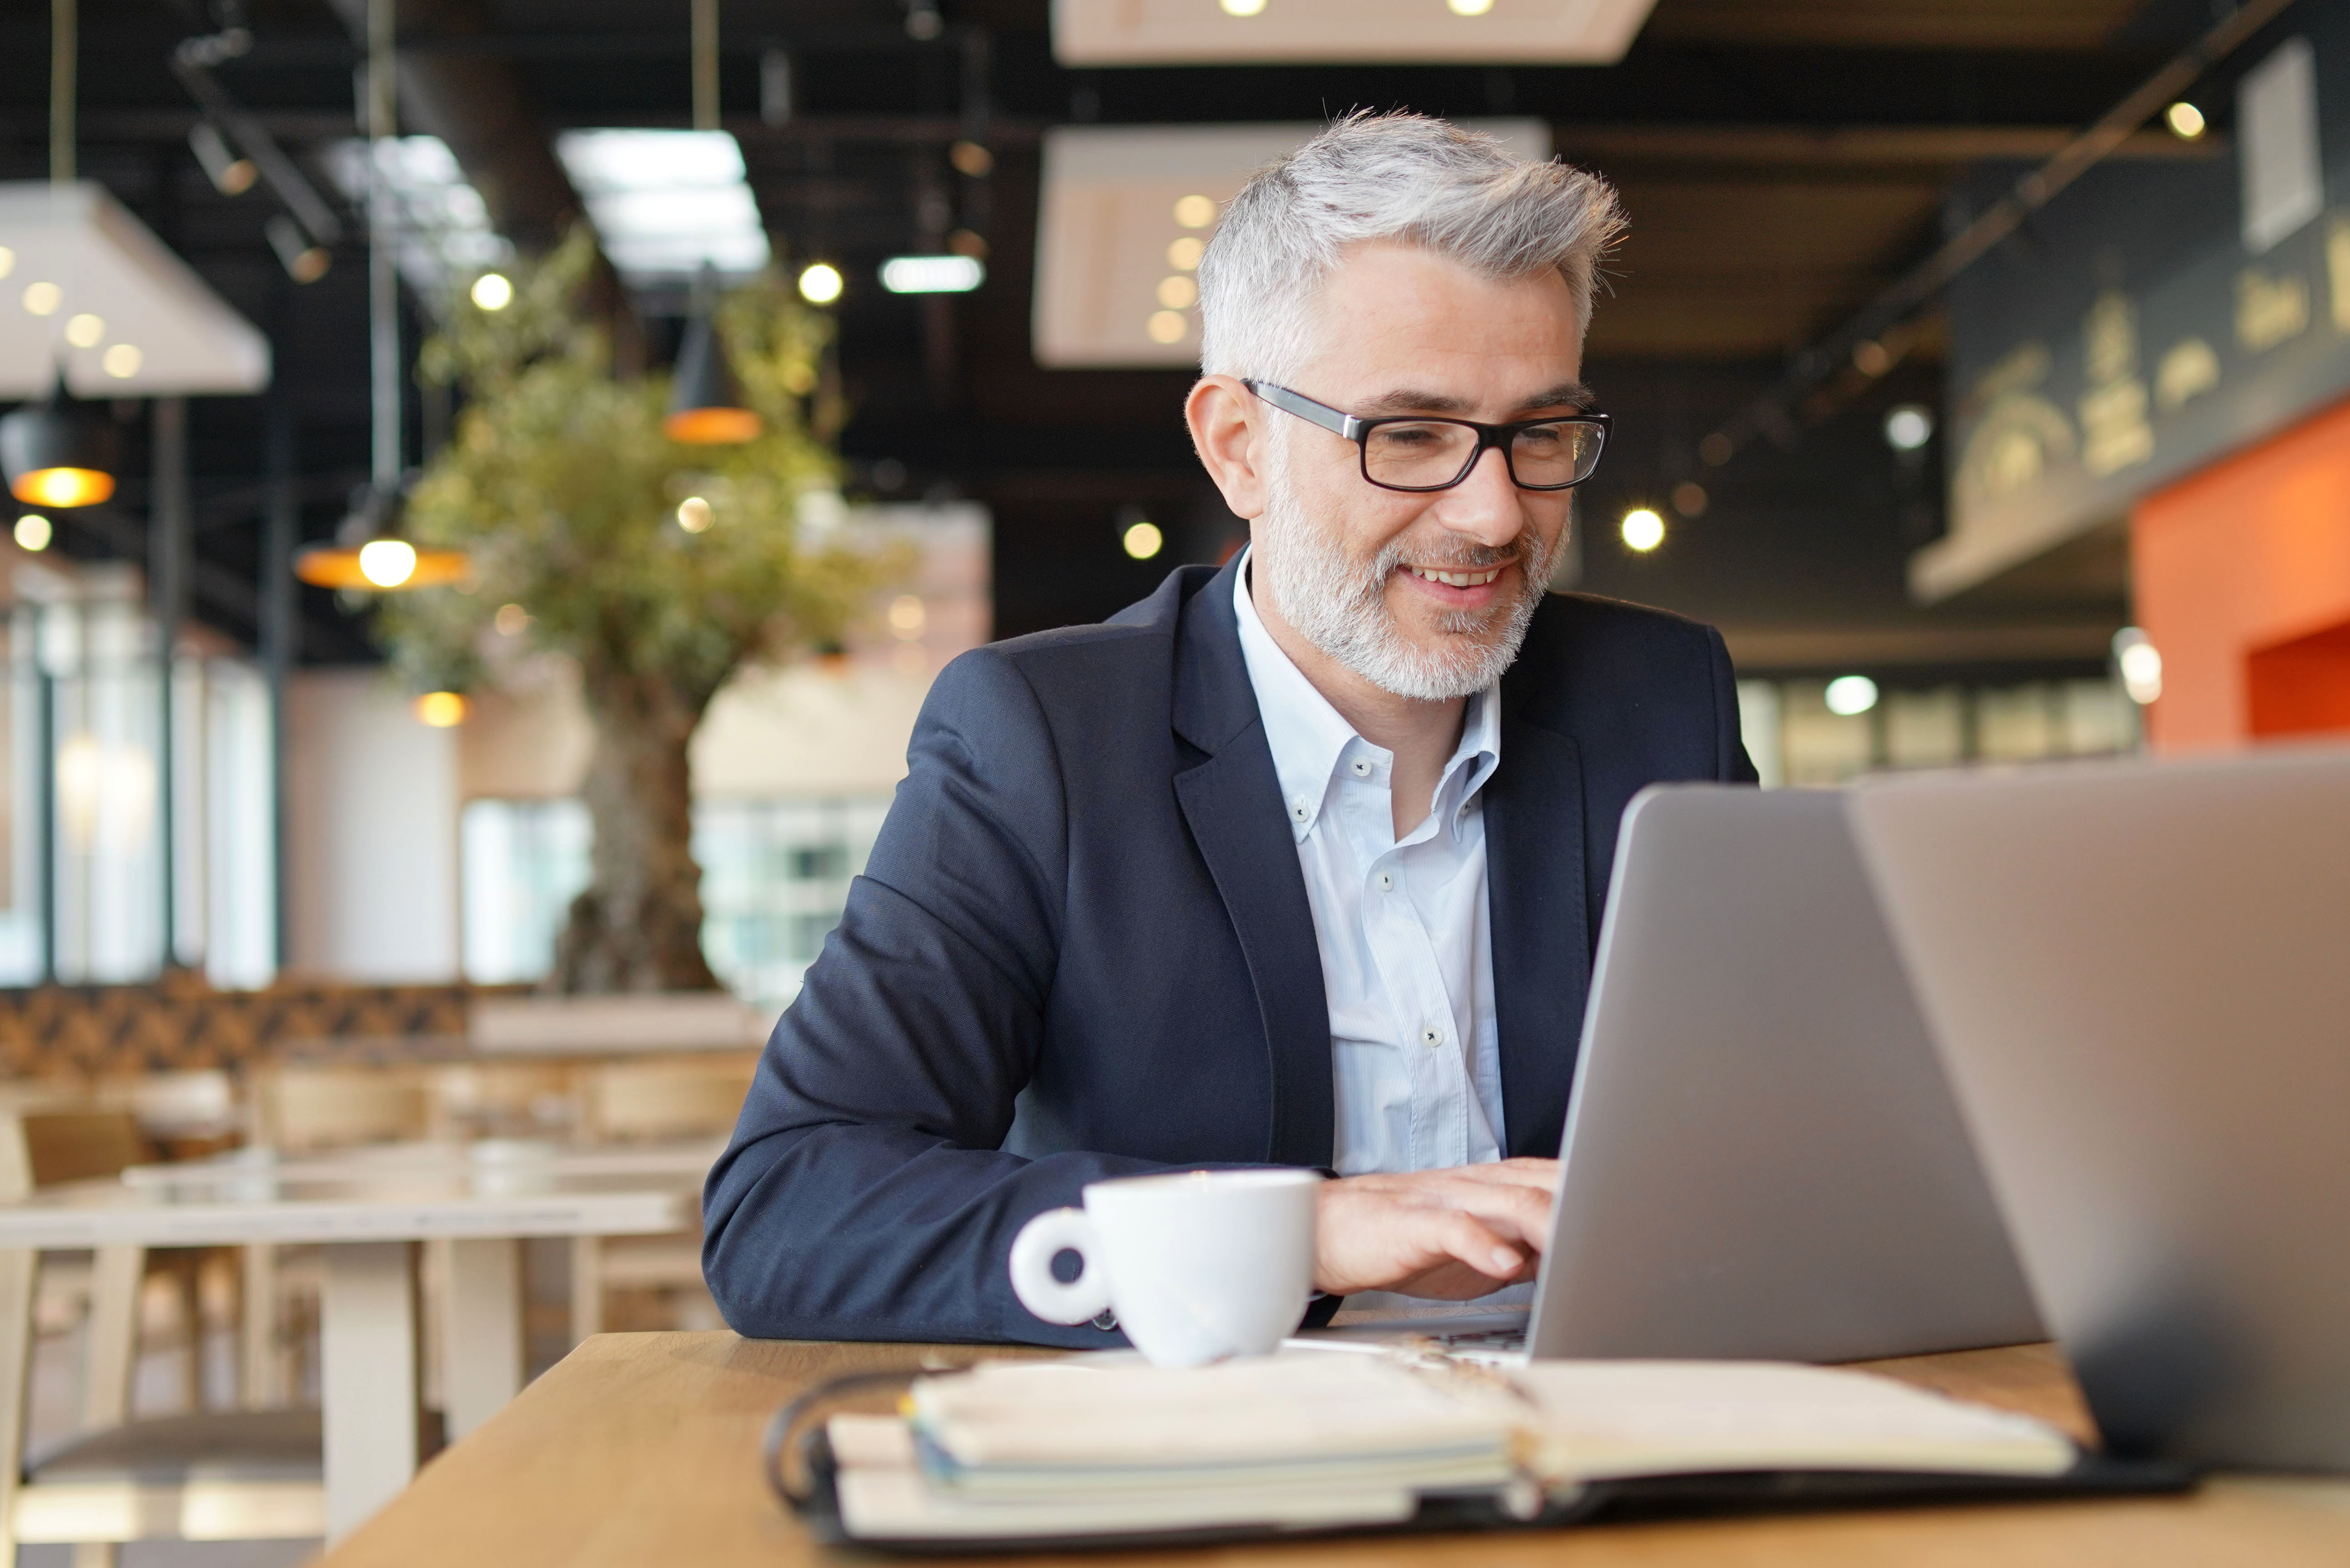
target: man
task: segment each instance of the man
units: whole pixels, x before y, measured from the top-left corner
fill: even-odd
[[[771,1040],[733,1140],[706,1188],[705,1273],[730,1324],[754,1336],[1119,1343],[1112,1323],[1060,1329],[1027,1314],[1009,1289],[1006,1252],[1022,1223],[1099,1179],[1229,1164],[1322,1168],[1315,1319],[1357,1292],[1472,1298],[1532,1279],[1544,1237],[1592,953],[1622,808],[1658,779],[1749,780],[1727,653],[1711,629],[1640,607],[1544,591],[1578,484],[1596,460],[1606,424],[1577,379],[1596,261],[1622,223],[1607,186],[1563,165],[1517,163],[1490,140],[1418,116],[1352,117],[1254,178],[1232,205],[1200,265],[1203,374],[1185,409],[1199,454],[1253,545],[1222,571],[1186,566],[1112,622],[1022,638],[967,653],[941,674],[914,732],[908,776],[837,931]]]

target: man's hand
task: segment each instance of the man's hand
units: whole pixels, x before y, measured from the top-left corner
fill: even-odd
[[[1325,1182],[1318,1194],[1315,1287],[1336,1295],[1379,1289],[1439,1299],[1465,1300],[1534,1277],[1546,1235],[1559,1167],[1555,1159],[1513,1158],[1494,1163],[1402,1174],[1375,1174]]]

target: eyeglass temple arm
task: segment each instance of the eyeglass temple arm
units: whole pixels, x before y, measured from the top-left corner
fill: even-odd
[[[1262,400],[1351,441],[1360,440],[1364,426],[1362,421],[1272,383],[1243,378],[1242,384]]]

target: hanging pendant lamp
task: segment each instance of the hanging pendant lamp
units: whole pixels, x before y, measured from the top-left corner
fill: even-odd
[[[5,472],[12,496],[27,504],[58,509],[99,504],[113,496],[118,441],[113,426],[91,419],[66,388],[64,366],[55,365],[47,395],[42,402],[26,404],[0,421],[0,472]],[[51,201],[75,185],[75,127],[78,16],[72,0],[63,0],[52,14]],[[55,313],[61,293],[53,284],[36,282],[26,293],[26,308],[34,308],[34,290],[47,288],[51,296],[46,314]]]
[[[705,265],[695,286],[693,306],[679,354],[669,408],[662,425],[663,433],[677,442],[699,445],[741,444],[758,438],[764,427],[760,414],[743,406],[739,385],[727,360],[713,321],[714,270]]]
[[[0,420],[0,469],[5,469],[11,495],[27,505],[63,509],[102,504],[113,495],[120,442],[112,423],[97,418],[67,390],[61,371],[43,402],[26,404]]]
[[[355,491],[350,513],[338,530],[336,542],[305,547],[295,556],[294,570],[298,579],[320,587],[371,593],[406,590],[461,582],[470,573],[470,556],[463,551],[418,547],[398,535],[406,497],[396,485],[387,491],[370,481]]]
[[[463,581],[470,570],[470,557],[463,551],[419,547],[399,535],[404,520],[407,486],[401,465],[401,360],[398,330],[395,255],[397,213],[386,181],[385,151],[397,129],[393,63],[393,0],[367,0],[368,56],[364,78],[369,162],[368,218],[372,442],[370,479],[353,493],[351,507],[333,541],[297,551],[293,566],[298,579],[317,587],[369,593],[414,589]]]

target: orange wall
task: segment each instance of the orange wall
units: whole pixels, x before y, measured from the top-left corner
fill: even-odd
[[[2147,712],[2149,738],[2158,750],[2175,752],[2240,746],[2263,735],[2350,730],[2350,401],[2344,401],[2255,447],[2141,500],[2131,515],[2132,576],[2137,619],[2164,659],[2164,694]]]

